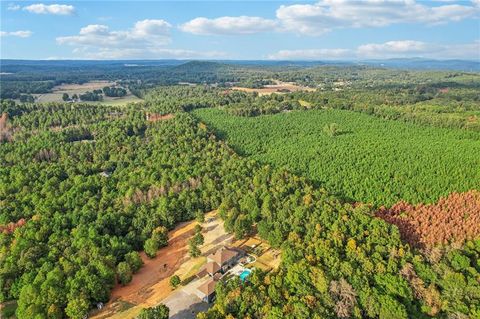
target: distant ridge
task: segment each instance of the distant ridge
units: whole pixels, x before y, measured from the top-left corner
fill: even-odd
[[[420,58],[395,58],[390,59],[350,60],[320,60],[316,61],[286,60],[174,60],[170,59],[148,60],[28,60],[0,59],[0,67],[1,71],[19,68],[23,70],[32,67],[46,66],[55,67],[93,67],[97,66],[150,67],[155,67],[170,68],[170,71],[177,72],[209,72],[217,70],[224,70],[242,68],[269,67],[282,67],[303,68],[325,66],[356,66],[361,65],[374,67],[417,70],[452,70],[472,72],[480,72],[480,61],[452,59],[453,60],[440,60]]]
[[[177,72],[190,72],[194,73],[203,72],[210,72],[222,69],[231,68],[235,65],[214,61],[190,61],[173,67],[170,71]]]
[[[376,60],[369,60],[361,61],[358,63],[380,67],[407,69],[432,70],[456,70],[463,71],[476,72],[480,71],[480,61],[466,60],[460,60],[456,59],[450,60],[437,60],[421,58],[397,58],[393,59],[388,59],[384,60],[380,59]]]

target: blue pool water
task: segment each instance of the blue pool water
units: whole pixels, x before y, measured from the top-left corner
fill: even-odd
[[[252,270],[246,269],[239,275],[239,276],[242,281],[245,281],[248,276],[250,275],[251,271]]]

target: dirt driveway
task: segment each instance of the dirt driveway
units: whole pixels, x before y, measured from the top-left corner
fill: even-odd
[[[206,222],[202,224],[205,243],[201,248],[203,256],[196,258],[188,257],[188,241],[193,235],[196,221],[182,223],[169,233],[169,245],[157,251],[157,258],[149,259],[142,251],[141,255],[144,265],[133,277],[132,281],[126,286],[117,285],[112,291],[109,303],[100,311],[91,315],[90,318],[101,319],[107,318],[120,319],[135,318],[142,308],[155,306],[162,302],[168,297],[187,288],[187,295],[192,297],[187,297],[186,301],[176,302],[179,298],[170,299],[174,307],[190,302],[192,306],[196,302],[194,290],[188,288],[197,280],[180,288],[173,293],[169,283],[170,277],[175,274],[184,280],[193,276],[206,261],[206,255],[227,244],[232,241],[232,235],[226,234],[221,220],[214,211],[205,215]],[[186,315],[188,309],[184,307]]]

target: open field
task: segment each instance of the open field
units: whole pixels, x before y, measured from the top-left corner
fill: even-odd
[[[315,89],[308,87],[296,85],[295,83],[289,82],[285,82],[277,81],[277,83],[272,85],[266,85],[262,88],[251,88],[239,87],[235,86],[230,89],[237,90],[247,92],[256,92],[260,95],[268,95],[274,93],[292,92],[301,91],[315,91]]]
[[[115,82],[107,81],[91,81],[86,83],[80,84],[64,84],[57,86],[53,88],[51,93],[38,94],[34,95],[36,98],[36,102],[42,103],[51,102],[63,102],[62,96],[65,92],[71,96],[74,94],[82,94],[88,91],[91,91],[99,89],[103,89],[103,87],[115,85]],[[111,105],[115,106],[124,105],[131,102],[143,101],[137,97],[133,95],[129,92],[126,96],[122,97],[110,97],[104,96],[103,101],[88,101],[88,103],[93,104],[102,104]]]
[[[103,101],[88,101],[84,103],[94,104],[98,104],[114,106],[123,106],[129,103],[141,102],[143,100],[129,93],[126,96],[122,97],[104,97]]]
[[[279,167],[286,167],[313,180],[330,191],[350,200],[389,206],[403,199],[411,203],[427,202],[431,203],[452,192],[462,192],[477,188],[480,177],[480,133],[456,129],[449,129],[421,126],[395,121],[379,119],[375,117],[350,111],[330,110],[295,111],[280,114],[247,118],[230,115],[219,109],[200,109],[192,112],[213,129],[235,149],[242,154]],[[325,126],[336,122],[339,131],[333,137],[324,132]]]

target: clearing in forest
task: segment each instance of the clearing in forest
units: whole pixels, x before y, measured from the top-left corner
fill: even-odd
[[[169,282],[170,277],[176,274],[185,282],[191,280],[198,270],[207,261],[204,256],[223,246],[231,243],[233,236],[225,232],[221,219],[216,217],[216,212],[214,211],[205,215],[208,227],[204,227],[203,231],[205,243],[202,247],[202,256],[192,259],[188,254],[188,241],[193,235],[196,221],[185,222],[180,224],[169,233],[169,241],[168,246],[161,248],[154,259],[148,258],[143,251],[141,255],[144,265],[133,277],[132,281],[126,286],[117,285],[111,292],[110,302],[100,311],[91,316],[91,318],[117,318],[122,319],[133,318],[140,312],[142,308],[155,306],[161,302],[173,292]]]
[[[53,87],[52,92],[48,93],[38,94],[35,95],[36,99],[36,102],[42,103],[51,102],[63,102],[62,96],[65,93],[69,94],[70,97],[76,94],[78,95],[86,93],[87,91],[100,90],[107,86],[115,86],[116,83],[111,81],[91,81],[81,84],[63,84]],[[115,106],[124,105],[131,102],[138,102],[142,100],[137,97],[133,95],[127,89],[128,94],[122,97],[111,97],[103,96],[103,101],[85,101],[81,103],[98,104],[103,104]]]
[[[265,85],[261,88],[253,88],[239,87],[235,86],[230,89],[247,92],[257,92],[260,96],[265,95],[269,95],[273,93],[284,93],[288,92],[307,91],[311,92],[316,90],[310,87],[300,86],[292,82],[288,82],[276,81],[276,84],[269,85]]]
[[[126,286],[117,285],[111,292],[110,302],[100,311],[96,311],[90,318],[101,319],[105,318],[122,319],[133,318],[140,312],[142,308],[155,306],[168,300],[168,303],[179,304],[171,300],[178,295],[192,295],[192,287],[197,286],[193,281],[202,280],[195,277],[199,270],[206,262],[206,256],[225,246],[237,247],[256,257],[254,262],[248,265],[249,268],[257,268],[267,271],[277,268],[281,261],[280,251],[272,248],[264,241],[257,237],[249,237],[236,241],[233,236],[225,231],[222,220],[217,215],[215,210],[205,215],[205,221],[202,225],[202,233],[204,237],[204,244],[200,247],[202,255],[196,258],[191,258],[188,254],[188,241],[193,235],[196,221],[185,222],[180,224],[169,233],[169,244],[158,251],[156,259],[149,259],[143,251],[141,255],[144,265],[137,273],[133,275],[133,280]],[[183,282],[176,290],[172,290],[169,281],[172,275],[178,275]]]
[[[174,118],[175,115],[170,113],[164,115],[156,113],[147,113],[146,117],[148,122],[153,122],[167,120]]]

